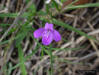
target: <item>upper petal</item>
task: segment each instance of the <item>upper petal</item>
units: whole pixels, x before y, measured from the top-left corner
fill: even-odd
[[[53,33],[51,32],[46,30],[46,31],[43,32],[42,37],[42,42],[44,45],[48,45],[52,42],[53,38]]]
[[[46,23],[45,25],[45,29],[48,29],[53,30],[53,24]]]
[[[61,40],[61,36],[59,32],[55,30],[53,32],[53,39],[57,42]]]
[[[35,39],[36,38],[42,37],[41,36],[44,30],[44,28],[40,28],[36,30],[35,29],[33,36],[34,34]]]

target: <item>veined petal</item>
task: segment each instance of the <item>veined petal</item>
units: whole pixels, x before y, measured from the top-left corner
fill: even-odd
[[[42,43],[45,45],[49,45],[53,40],[53,33],[49,31],[48,32],[47,30],[43,32],[42,37]]]
[[[44,30],[44,28],[40,28],[34,31],[34,37],[37,38],[41,37],[42,34]]]
[[[53,39],[57,42],[61,40],[61,36],[59,32],[55,30],[53,32]]]
[[[45,25],[45,29],[48,29],[53,30],[53,24],[46,23]]]

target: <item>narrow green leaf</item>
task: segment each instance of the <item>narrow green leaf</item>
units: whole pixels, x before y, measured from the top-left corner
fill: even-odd
[[[25,60],[23,52],[20,44],[18,45],[18,49],[19,61],[23,64],[20,64],[20,68],[22,73],[22,75],[27,75],[27,72],[25,67],[24,60]]]
[[[63,27],[76,32],[79,34],[84,36],[88,38],[89,39],[97,40],[93,37],[88,35],[80,30],[77,29],[69,25],[64,23],[61,21],[54,19],[53,18],[52,22],[57,25],[62,26],[63,26]]]
[[[18,13],[0,13],[0,17],[7,17],[14,18],[18,16]],[[27,17],[29,14],[25,12],[22,16],[21,14],[21,17]]]
[[[59,12],[60,11],[59,6],[55,1],[56,0],[52,0],[53,4],[56,8]]]
[[[32,53],[31,53],[25,57],[23,61],[24,61],[24,62],[30,58],[32,58],[30,57],[34,55],[32,54],[35,54],[39,49],[38,50],[39,46],[37,45],[33,51],[32,49]],[[9,69],[11,70],[16,69],[18,67],[22,64],[24,63],[22,62],[19,63],[14,66]]]
[[[93,7],[99,7],[99,3],[91,3],[87,4],[79,5],[74,6],[76,5],[67,6],[66,9],[66,10],[70,10],[80,8]]]
[[[0,26],[4,27],[12,25],[10,24],[0,24]]]

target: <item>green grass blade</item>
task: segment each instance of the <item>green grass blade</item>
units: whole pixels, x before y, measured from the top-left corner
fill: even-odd
[[[0,17],[7,17],[14,18],[18,16],[18,13],[0,13]],[[26,17],[30,14],[27,13],[23,13],[25,14],[21,15],[21,17]]]
[[[22,75],[27,75],[27,72],[25,67],[24,60],[25,60],[23,52],[20,44],[18,45],[18,49],[19,61],[23,64],[20,64],[20,68],[22,73]]]
[[[32,53],[31,53],[24,58],[24,62],[26,61],[34,55],[38,50],[39,46],[37,45],[33,51],[32,49]],[[23,64],[23,62],[21,62],[10,68],[11,72],[12,70],[17,68],[18,67],[22,64]]]
[[[70,10],[80,8],[93,7],[99,7],[99,3],[91,3],[82,5],[73,6],[75,5],[68,6],[67,5],[66,10]]]
[[[4,27],[12,25],[10,24],[0,24],[0,26]]]
[[[86,37],[89,39],[97,40],[91,36],[90,36],[83,32],[69,25],[64,23],[61,21],[54,19],[52,20],[53,24],[54,24],[65,27],[66,28],[73,31],[77,32],[77,33]]]
[[[56,0],[52,0],[53,4],[56,8],[59,12],[60,11],[59,6],[55,1]]]
[[[53,59],[54,58],[52,54],[52,50],[49,49],[50,56],[50,60],[51,64],[50,63],[51,69],[51,75],[53,75],[53,62],[54,64]]]

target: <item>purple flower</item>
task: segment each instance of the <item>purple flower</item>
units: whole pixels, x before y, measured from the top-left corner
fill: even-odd
[[[34,37],[37,38],[42,37],[42,42],[44,45],[48,45],[54,40],[57,42],[61,40],[61,36],[59,32],[57,30],[53,29],[53,24],[46,23],[44,28],[40,28],[34,31]]]

